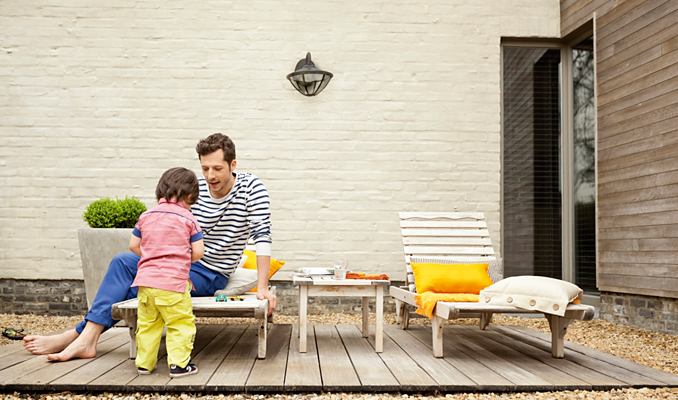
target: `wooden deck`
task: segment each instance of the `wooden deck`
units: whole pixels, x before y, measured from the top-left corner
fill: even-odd
[[[133,360],[129,359],[129,336],[125,328],[114,328],[105,333],[99,345],[97,358],[50,364],[44,356],[30,356],[19,344],[0,347],[0,391],[91,391],[279,392],[336,391],[355,392],[460,392],[563,390],[571,389],[600,390],[622,387],[651,387],[678,386],[678,377],[578,345],[567,343],[564,360],[551,358],[548,337],[533,330],[492,326],[485,332],[476,327],[450,325],[445,328],[445,359],[437,359],[432,356],[430,328],[412,326],[410,330],[404,331],[395,326],[385,326],[384,353],[375,353],[373,339],[362,339],[360,329],[353,325],[316,325],[309,329],[308,353],[298,353],[297,327],[274,324],[269,332],[267,359],[257,360],[257,330],[255,325],[205,325],[199,327],[193,356],[200,369],[199,374],[178,379],[169,379],[165,356],[160,359],[157,370],[153,375],[137,376]]]

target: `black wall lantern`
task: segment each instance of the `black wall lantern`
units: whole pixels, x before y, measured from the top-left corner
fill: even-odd
[[[305,59],[300,59],[295,68],[295,71],[287,75],[287,78],[298,92],[306,96],[314,96],[320,93],[327,85],[333,76],[332,73],[318,69],[312,61],[310,52],[308,52]]]

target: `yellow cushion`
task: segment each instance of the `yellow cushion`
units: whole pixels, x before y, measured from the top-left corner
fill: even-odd
[[[493,284],[492,280],[488,273],[488,263],[451,264],[421,263],[412,262],[411,265],[414,275],[415,285],[417,293],[431,292],[438,293],[455,293],[478,294],[484,288]]]
[[[244,250],[244,255],[247,256],[245,263],[243,264],[243,268],[255,270],[257,269],[256,252],[248,250]],[[274,274],[280,270],[285,263],[285,261],[276,259],[272,257],[270,258],[269,280]],[[250,292],[256,292],[256,288],[250,290]]]

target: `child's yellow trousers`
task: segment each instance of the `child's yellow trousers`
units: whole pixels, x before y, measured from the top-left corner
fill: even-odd
[[[147,287],[139,287],[138,294],[138,311],[136,335],[137,353],[135,363],[138,368],[144,368],[150,371],[155,369],[157,362],[157,357],[164,326],[167,326],[166,343],[168,365],[186,366],[190,360],[196,331],[195,322],[190,294],[190,284],[187,284],[186,291],[182,293]]]

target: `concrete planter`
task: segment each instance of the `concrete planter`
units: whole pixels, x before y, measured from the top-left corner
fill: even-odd
[[[82,265],[87,302],[90,307],[101,282],[107,270],[109,264],[114,255],[128,250],[130,236],[132,229],[128,228],[83,228],[78,230],[78,236]]]

